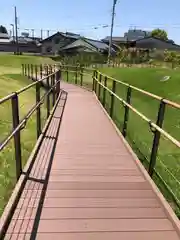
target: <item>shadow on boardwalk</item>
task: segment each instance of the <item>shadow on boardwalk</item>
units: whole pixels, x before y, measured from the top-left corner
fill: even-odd
[[[34,221],[32,234],[30,238],[31,240],[36,239],[37,232],[40,220],[42,210],[45,197],[50,174],[53,160],[54,155],[56,147],[56,145],[59,133],[61,122],[63,115],[67,98],[67,93],[63,91],[64,95],[62,101],[61,100],[59,104],[57,107],[60,112],[59,111],[57,112],[61,114],[54,113],[56,114],[52,117],[52,122],[55,121],[57,121],[57,123],[54,131],[52,135],[52,133],[47,134],[44,138],[45,141],[52,140],[54,141],[50,154],[49,158],[49,162],[46,170],[46,174],[45,178],[42,182],[43,185],[42,190],[39,201],[37,209],[36,214]],[[37,180],[36,178],[35,182]]]

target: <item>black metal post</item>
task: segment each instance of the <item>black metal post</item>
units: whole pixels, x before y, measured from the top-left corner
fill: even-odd
[[[66,73],[67,79],[67,83],[69,80],[69,71],[68,73],[69,69],[68,71],[68,65],[67,67]]]
[[[30,65],[28,63],[28,78],[30,78]]]
[[[51,95],[47,94],[46,102],[47,110],[47,119],[49,117],[50,113],[50,96]],[[48,92],[50,88],[49,78],[48,74],[49,75],[48,71],[49,73],[48,67],[48,65],[46,71],[47,75],[46,82],[47,92]]]
[[[83,83],[83,67],[81,67],[80,76],[80,84],[82,87]]]
[[[21,143],[20,134],[20,130],[18,130],[14,135],[14,143],[15,151],[16,169],[16,176],[17,180],[18,180],[22,172],[22,165],[21,148]],[[11,101],[12,105],[12,112],[13,126],[13,130],[15,130],[18,126],[20,121],[19,118],[19,106],[18,95],[16,94],[12,97]]]
[[[129,116],[129,108],[126,104],[124,107],[125,108],[124,119],[122,134],[125,138],[127,134],[127,127]],[[129,86],[127,90],[126,102],[129,104],[131,103],[131,100],[132,88]]]
[[[25,67],[24,69],[24,64],[22,64],[22,75],[24,76],[25,75],[24,71]]]
[[[25,64],[25,68],[24,75],[27,76],[27,64]]]
[[[97,86],[98,74],[97,70],[95,70],[95,92],[97,95]]]
[[[58,99],[60,92],[60,82],[61,76],[61,72],[59,69],[56,73],[56,101]]]
[[[77,84],[78,76],[78,67],[76,65],[75,70],[75,84]]]
[[[30,76],[32,80],[33,78],[33,64],[31,64],[31,76]]]
[[[101,91],[101,83],[100,85],[102,78],[101,72],[99,75],[99,79],[97,80],[99,80],[98,89],[98,99],[100,99]]]
[[[114,96],[115,95],[111,94],[111,100],[110,113],[110,117],[112,118],[113,117],[114,103]],[[117,81],[113,80],[112,88],[112,92],[115,93],[116,91],[116,82]]]
[[[104,88],[103,91],[103,105],[105,108],[106,100],[106,88]],[[104,86],[107,87],[107,76],[105,76],[104,79]]]
[[[40,79],[42,79],[43,75],[43,68],[41,63],[40,68]]]
[[[92,77],[93,82],[92,86],[92,90],[95,91],[95,83],[96,71],[94,69]]]
[[[55,104],[56,97],[56,93],[55,86],[52,90],[53,95],[52,98],[53,96],[52,102],[53,107]],[[53,74],[51,78],[52,82],[52,86],[51,84],[52,87],[55,83],[55,74]]]
[[[37,106],[36,116],[37,132],[37,139],[38,139],[41,133],[41,106],[39,106],[38,108]],[[36,86],[36,103],[37,105],[40,101],[40,82],[37,82]],[[36,81],[38,81],[38,69],[36,64],[35,69],[35,75]]]
[[[156,164],[157,155],[158,151],[160,138],[161,134],[158,130],[155,130],[154,132],[154,136],[152,149],[150,158],[149,171],[149,175],[152,177],[153,176],[154,168]],[[163,98],[160,103],[157,119],[156,125],[158,125],[161,129],[163,125],[164,116],[165,112],[165,108],[166,104],[163,100]]]
[[[49,78],[50,80],[50,85],[52,88],[53,82],[53,78],[51,74],[52,74],[52,67],[50,64],[49,68],[47,65],[48,71],[46,71],[46,76],[51,75]]]

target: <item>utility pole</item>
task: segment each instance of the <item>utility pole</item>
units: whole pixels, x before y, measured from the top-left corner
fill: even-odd
[[[19,50],[18,39],[18,35],[17,22],[17,13],[16,6],[14,7],[15,17],[15,32],[16,46],[16,53],[19,54]]]
[[[112,16],[111,27],[111,31],[109,45],[108,60],[108,64],[110,64],[111,55],[112,43],[112,39],[114,24],[115,11],[115,7],[117,2],[117,0],[113,0]]]

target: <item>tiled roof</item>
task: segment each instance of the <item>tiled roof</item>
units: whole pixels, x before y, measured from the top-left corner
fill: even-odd
[[[84,40],[98,49],[103,50],[108,50],[109,48],[109,46],[105,43],[101,41],[89,39],[87,38],[88,39],[85,38]]]
[[[63,36],[69,38],[75,39],[79,39],[81,36],[78,34],[76,34],[68,32],[64,33],[62,32],[58,32],[56,33],[51,36],[47,38],[42,40],[41,42],[43,42],[49,40],[50,40],[56,36]]]

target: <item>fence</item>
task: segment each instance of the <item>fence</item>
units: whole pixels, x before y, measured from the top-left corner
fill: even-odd
[[[55,104],[55,100],[58,98],[60,91],[60,77],[61,75],[60,70],[53,72],[43,78],[42,77],[42,65],[40,68],[40,76],[38,76],[39,71],[37,66],[31,66],[31,73],[27,71],[30,67],[23,65],[23,74],[30,78],[34,78],[35,82],[30,84],[27,86],[1,99],[0,100],[0,105],[7,102],[7,101],[11,101],[12,115],[12,130],[5,139],[1,142],[0,147],[0,152],[5,148],[12,138],[14,138],[15,159],[16,163],[16,175],[17,181],[22,173],[22,167],[21,144],[21,138],[20,133],[25,127],[28,121],[34,112],[36,112],[36,128],[37,140],[40,135],[42,130],[41,115],[41,105],[46,99],[47,118],[49,117],[51,108],[50,102],[50,98],[52,95],[52,108]],[[19,96],[24,92],[33,87],[37,88],[36,89],[36,103],[27,113],[22,119],[20,119],[19,112]],[[44,80],[46,80],[47,86],[48,87],[45,93],[41,97],[40,91],[41,87]],[[52,85],[49,84],[50,77]],[[34,76],[32,75],[34,71]],[[56,77],[56,82],[54,81]]]
[[[50,93],[52,93],[52,105],[54,104],[59,92],[60,86],[59,87],[60,76],[67,82],[76,84],[94,91],[104,107],[121,131],[123,135],[127,139],[142,161],[150,175],[156,182],[163,192],[167,199],[176,204],[174,209],[179,211],[180,207],[180,182],[178,178],[179,174],[178,170],[178,166],[180,158],[180,142],[163,129],[163,125],[165,118],[165,110],[169,107],[179,112],[180,105],[178,104],[123,82],[108,76],[92,68],[85,68],[81,66],[72,66],[66,65],[60,66],[43,66],[23,65],[22,67],[24,75],[32,79],[37,80],[38,76],[38,72],[41,80],[31,84],[23,89],[0,100],[0,104],[11,99],[13,112],[13,131],[5,141],[1,144],[0,149],[1,150],[5,147],[9,140],[14,137],[17,178],[21,172],[21,162],[20,135],[20,131],[24,128],[27,121],[34,111],[36,111],[37,131],[37,138],[41,132],[40,113],[39,107],[45,99],[44,97],[40,98],[38,90],[42,86],[46,87],[46,105],[47,117],[49,116],[50,110]],[[34,86],[36,87],[36,104],[27,115],[27,116],[20,121],[18,117],[18,95]],[[136,93],[142,94],[142,95],[152,99],[158,103],[158,109],[156,121],[152,118],[148,117],[134,106],[133,100]],[[176,158],[170,155],[164,163],[163,159],[166,156],[159,156],[159,149],[162,148],[164,149],[169,148],[169,144],[173,145],[171,151],[175,151]],[[136,147],[139,143],[137,138],[131,139],[132,133],[139,134],[139,138],[142,143],[147,143],[146,149],[145,149],[141,143],[137,152]],[[142,127],[143,132],[141,134],[136,125],[130,125],[134,123],[135,117],[138,119],[135,123],[138,121],[142,121],[143,129]],[[143,138],[143,135],[146,128],[152,137],[152,141]],[[146,151],[146,155],[142,160],[141,154],[142,150]],[[173,167],[166,166],[168,163],[172,164],[173,161]],[[122,95],[122,88],[124,88],[124,92]],[[43,72],[46,75],[43,79]],[[61,69],[61,72],[55,69]],[[159,143],[165,140],[165,143]],[[55,74],[56,76],[56,84],[55,81]],[[173,177],[170,180],[169,176]]]
[[[180,150],[180,143],[176,138],[171,136],[168,132],[163,129],[163,125],[165,118],[165,113],[168,107],[175,110],[176,112],[180,110],[180,105],[176,103],[128,84],[108,76],[92,68],[83,68],[79,66],[67,66],[61,66],[63,79],[65,81],[87,87],[95,92],[103,106],[121,131],[123,135],[128,141],[143,163],[152,178],[156,182],[166,198],[173,204],[172,206],[178,215],[180,210],[180,182],[178,168],[179,170]],[[140,111],[138,110],[138,106],[132,106],[135,102],[134,99],[137,93],[140,94],[157,102],[157,106],[155,109],[156,113],[156,117],[148,117]],[[170,153],[175,152],[175,157],[170,154],[167,156],[159,155],[159,150],[163,151],[170,148]],[[134,120],[138,121],[142,121],[142,129],[139,129],[133,122]],[[139,137],[139,139],[135,138],[131,132],[133,130]],[[147,139],[142,138],[144,134],[150,135]],[[144,142],[145,143],[140,144],[137,140]],[[122,92],[122,88],[124,88],[124,92]],[[146,144],[145,148],[142,144]],[[143,131],[148,131],[147,133]]]
[[[168,186],[166,179],[163,179],[161,175],[161,171],[159,172],[156,171],[156,166],[161,136],[167,140],[180,150],[180,142],[164,130],[162,128],[165,114],[165,110],[167,106],[180,110],[180,105],[171,101],[167,100],[143,90],[135,87],[113,78],[107,76],[98,71],[94,71],[93,82],[93,88],[98,98],[106,109],[111,117],[112,118],[114,117],[115,107],[118,108],[118,102],[115,106],[115,100],[122,104],[124,109],[124,113],[122,116],[122,123],[119,127],[124,137],[128,137],[127,133],[130,113],[130,111],[140,118],[147,124],[146,128],[150,127],[149,128],[153,135],[153,139],[150,154],[149,161],[146,161],[145,165],[151,177],[155,175],[159,178],[168,192],[171,196],[177,207],[180,208],[179,194],[175,194],[172,187]],[[150,119],[143,114],[134,107],[132,105],[132,92],[136,92],[135,91],[154,99],[159,102],[159,107],[157,116],[156,123],[155,123]],[[126,87],[126,96],[125,100],[121,97],[116,94],[117,85],[124,86]],[[108,107],[105,105],[108,101]],[[180,157],[180,151],[178,155]],[[177,163],[177,169],[178,167],[178,161]],[[107,86],[111,86],[111,88]],[[119,108],[120,111],[120,105]]]

